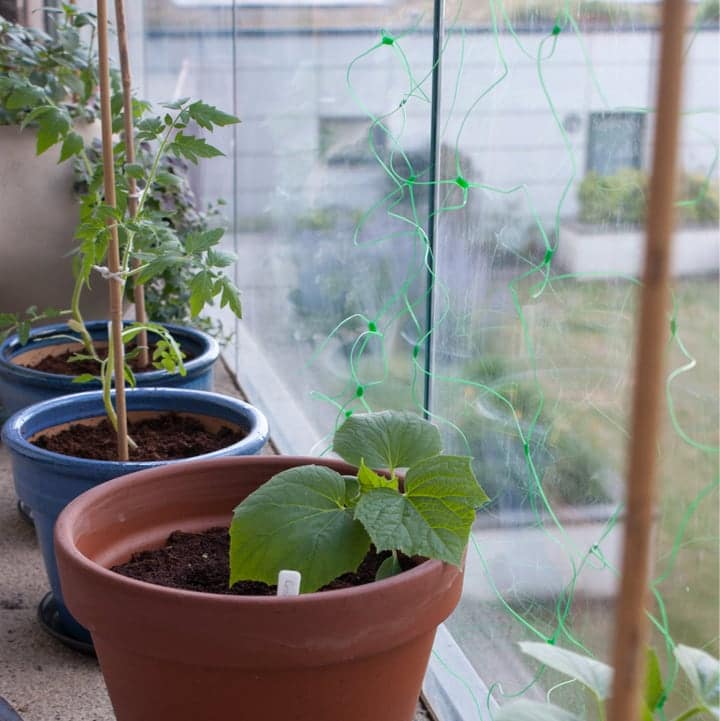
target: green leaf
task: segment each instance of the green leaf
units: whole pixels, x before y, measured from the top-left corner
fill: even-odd
[[[393,553],[382,562],[376,573],[375,580],[378,581],[400,574],[402,571],[402,567],[395,553]]]
[[[160,186],[179,187],[182,183],[182,179],[176,175],[168,171],[161,171],[163,170],[157,172],[155,179],[155,183]]]
[[[298,570],[302,575],[301,592],[311,592],[317,590],[343,573],[356,570],[369,550],[370,542],[361,524],[354,520],[348,505],[345,478],[327,467],[311,465],[292,468],[278,474],[245,499],[235,510],[230,529],[230,584],[243,580],[256,580],[275,585],[280,570]]]
[[[223,112],[212,106],[204,103],[201,101],[193,102],[188,108],[189,115],[202,127],[212,131],[214,125],[219,126],[224,126],[241,122],[238,118]]]
[[[139,132],[137,138],[139,140],[151,140],[156,138],[163,131],[164,125],[161,119],[157,117],[152,117],[150,118],[146,118],[137,122],[136,126]]]
[[[398,490],[398,484],[397,479],[390,479],[376,473],[371,469],[361,460],[358,473],[358,481],[363,491],[368,491],[377,488],[390,488],[396,491]]]
[[[8,96],[4,104],[8,110],[19,110],[33,105],[45,99],[45,95],[42,89],[30,84],[25,85],[16,86]]]
[[[126,163],[125,166],[125,173],[129,178],[142,179],[145,177],[145,169],[141,164],[137,163]]]
[[[20,322],[17,327],[17,333],[19,341],[21,345],[25,345],[28,343],[31,330],[31,323],[26,320]]]
[[[99,381],[100,378],[89,373],[85,373],[74,377],[72,382],[80,384],[89,382],[94,381]]]
[[[233,313],[238,318],[242,318],[242,307],[240,299],[240,293],[238,289],[227,276],[223,276],[220,281],[222,290],[220,307],[228,306]]]
[[[646,663],[645,684],[644,699],[649,711],[654,711],[658,706],[664,695],[664,684],[657,654],[654,649],[648,648],[646,654]]]
[[[208,271],[199,271],[193,278],[190,284],[190,291],[191,293],[189,303],[192,316],[195,317],[201,312],[203,308],[213,297],[214,279],[212,274]]]
[[[679,644],[675,648],[675,657],[687,676],[699,700],[706,706],[708,710],[716,719],[720,719],[720,661],[709,654],[699,649]]]
[[[210,249],[207,253],[206,260],[208,266],[216,268],[223,268],[231,266],[237,259],[236,253],[218,251],[214,249]]]
[[[174,101],[167,102],[161,103],[161,107],[164,107],[170,109],[180,109],[187,103],[189,99],[188,97],[184,97]]]
[[[193,254],[201,253],[210,249],[217,244],[224,234],[224,229],[220,228],[216,228],[198,233],[190,233],[185,240],[185,247],[187,252]]]
[[[17,315],[12,313],[0,313],[0,328],[11,327],[15,326],[19,319]]]
[[[125,384],[131,388],[136,388],[136,379],[134,374],[132,370],[129,365],[125,364],[124,367],[124,376]]]
[[[613,670],[610,666],[596,660],[547,643],[529,642],[520,642],[520,646],[523,652],[550,667],[577,680],[595,693],[602,701],[609,697],[611,690]]]
[[[521,700],[502,707],[494,716],[494,721],[582,721],[580,717],[552,704],[525,700]]]
[[[436,456],[424,460],[409,469],[405,481],[406,493],[402,494],[388,488],[376,488],[364,493],[357,504],[355,516],[363,525],[378,550],[400,550],[409,555],[420,555],[442,560],[460,566],[475,514],[474,508],[485,496],[472,473],[470,457]]]
[[[84,149],[84,142],[82,137],[77,133],[73,131],[66,136],[61,147],[60,162],[67,160],[71,157],[79,154]]]
[[[51,107],[48,111],[44,112],[38,119],[38,127],[36,152],[38,156],[60,141],[61,137],[70,129],[70,122],[67,116],[57,108]]]
[[[439,454],[442,448],[442,443],[438,429],[432,424],[414,413],[393,411],[384,411],[377,413],[351,415],[336,432],[333,441],[333,450],[349,463],[359,465],[362,459],[370,468],[388,468],[392,470],[402,467],[407,467],[425,458]]]
[[[197,164],[199,158],[211,158],[221,156],[225,156],[223,152],[213,146],[208,144],[204,139],[193,136],[178,133],[169,147],[172,152],[179,156],[183,156],[195,164]]]

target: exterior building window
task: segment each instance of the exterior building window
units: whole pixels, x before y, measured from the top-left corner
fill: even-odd
[[[612,175],[624,168],[641,168],[643,160],[643,148],[645,124],[645,115],[641,113],[626,112],[590,113],[588,160],[587,172],[593,171],[603,176]]]

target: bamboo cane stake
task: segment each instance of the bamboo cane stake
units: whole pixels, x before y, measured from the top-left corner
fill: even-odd
[[[124,124],[124,138],[127,163],[131,164],[135,162],[135,155],[131,79],[131,71],[124,0],[115,0],[116,20],[123,92]],[[147,317],[145,306],[144,285],[134,282],[133,293],[136,322],[147,323]],[[136,216],[138,208],[138,197],[137,184],[135,178],[131,177],[128,181],[129,192],[128,197],[128,209],[131,219]],[[140,351],[137,359],[141,369],[149,365],[148,340],[147,332],[143,330],[138,337],[138,344]],[[140,265],[138,259],[133,259],[133,269]]]
[[[121,461],[128,461],[127,413],[126,409],[124,379],[124,349],[122,339],[123,307],[122,308],[123,280],[119,275],[121,268],[117,225],[115,219],[108,219],[110,238],[108,253],[108,267],[111,274],[109,281],[111,330],[112,339],[111,348],[113,356],[116,410],[118,421],[118,456]],[[97,0],[97,21],[102,140],[104,176],[105,203],[112,208],[116,207],[110,87],[107,0]]]
[[[621,583],[616,614],[613,664],[615,669],[608,721],[634,721],[640,718],[641,691],[644,681],[644,667],[647,632],[646,604],[648,597],[652,520],[656,490],[657,439],[660,425],[664,347],[666,342],[668,282],[672,230],[675,216],[674,200],[681,92],[686,0],[664,0],[658,98],[653,167],[650,185],[646,230],[646,255],[636,347],[635,378],[631,442],[628,466],[627,506]]]

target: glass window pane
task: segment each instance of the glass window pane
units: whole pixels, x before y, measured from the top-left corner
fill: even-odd
[[[545,7],[490,2],[484,13],[474,4],[450,4],[446,13],[446,42],[442,59],[441,164],[434,295],[431,406],[454,452],[470,454],[492,501],[478,516],[468,557],[464,598],[448,626],[499,703],[521,697],[544,701],[551,688],[553,701],[594,718],[595,710],[577,684],[554,688],[564,677],[546,672],[519,650],[518,641],[546,641],[609,661],[624,520],[622,506],[632,386],[634,333],[655,103],[655,62],[659,40],[656,5],[599,6]],[[668,639],[717,651],[718,260],[717,176],[718,36],[715,28],[687,33],[688,67],[681,148],[680,224],[673,262],[672,322],[668,316],[666,390],[670,413],[659,443],[661,497],[655,524],[653,640],[673,680]],[[667,707],[678,714],[683,699],[672,699]],[[469,708],[484,709],[487,699],[479,698]]]
[[[308,12],[304,8],[263,10],[236,7],[235,83],[242,126],[238,129],[235,162],[237,188],[236,231],[238,284],[244,293],[245,318],[238,326],[237,372],[242,384],[271,417],[280,448],[296,452],[319,451],[342,413],[374,407],[421,407],[424,379],[412,379],[413,347],[426,331],[427,184],[406,188],[409,176],[428,177],[432,51],[431,15],[416,15],[410,4],[376,3],[357,9],[344,4]],[[407,33],[396,45],[391,38]]]

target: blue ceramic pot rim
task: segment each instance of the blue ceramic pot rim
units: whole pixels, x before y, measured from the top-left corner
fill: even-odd
[[[219,356],[220,349],[217,341],[206,333],[195,328],[170,324],[162,324],[175,338],[181,346],[183,337],[202,349],[193,359],[184,363],[188,377],[203,371],[213,364]],[[25,367],[11,362],[11,353],[19,344],[18,334],[12,334],[0,346],[0,371],[24,380],[41,384],[66,385],[70,391],[80,387],[72,382],[73,376],[54,374]],[[77,336],[64,322],[40,327],[31,331],[29,342],[21,348],[31,350],[33,341],[46,340],[55,335]],[[137,373],[136,378],[147,386],[170,375],[167,370],[154,370]],[[107,321],[91,321],[86,324],[92,337],[96,339],[106,335]],[[70,342],[67,338],[58,339],[58,344]],[[47,343],[48,348],[53,344]]]
[[[15,453],[31,459],[59,466],[76,468],[81,472],[82,467],[107,468],[121,464],[126,468],[140,470],[167,463],[184,462],[191,459],[178,459],[170,461],[103,461],[64,455],[41,448],[29,442],[28,438],[56,425],[105,416],[101,391],[89,391],[81,393],[63,396],[34,404],[17,412],[8,419],[2,429],[2,441]],[[213,392],[189,389],[161,388],[138,388],[125,391],[128,411],[148,411],[188,413],[220,419],[243,427],[247,435],[235,444],[194,458],[203,459],[226,456],[230,448],[243,447],[248,454],[256,453],[263,447],[269,436],[269,427],[265,416],[255,407],[239,399]]]

